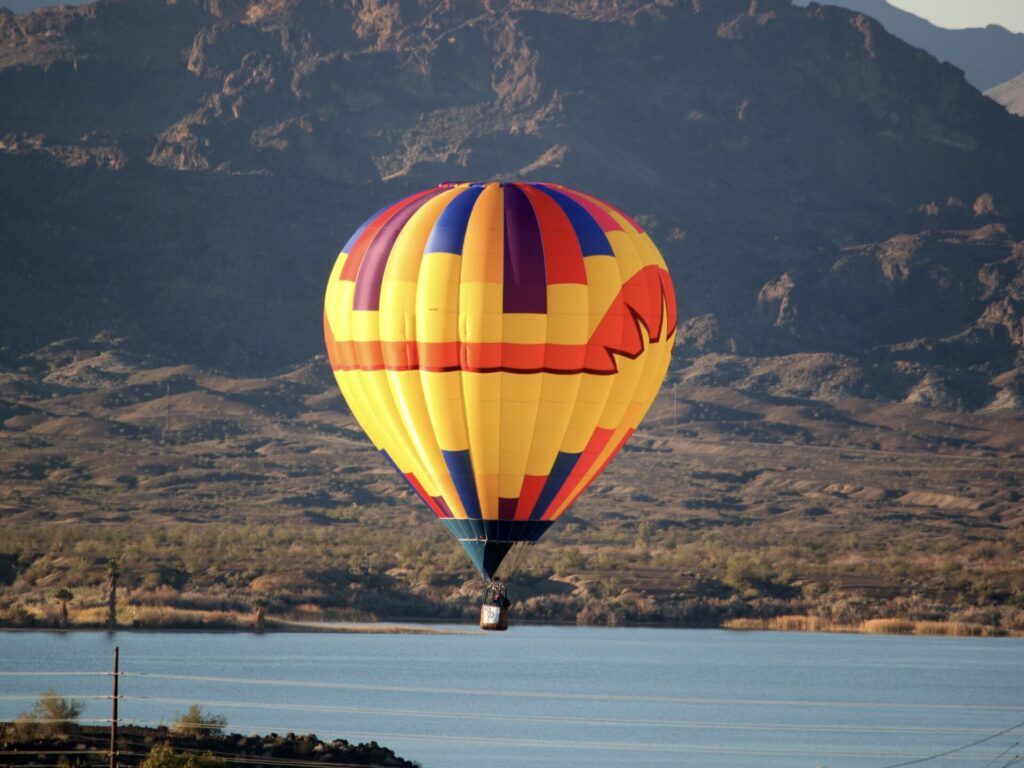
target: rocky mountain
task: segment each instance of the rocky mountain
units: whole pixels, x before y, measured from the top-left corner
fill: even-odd
[[[1013,79],[985,91],[985,95],[1004,105],[1009,112],[1024,117],[1024,72],[1023,72]]]
[[[829,4],[866,14],[878,21],[890,32],[916,47],[926,50],[941,61],[949,62],[963,70],[968,81],[983,91],[1009,80],[1024,71],[1024,34],[1012,32],[998,25],[991,24],[983,28],[948,29],[935,25],[920,17],[896,7],[885,0],[830,0]],[[801,5],[808,5],[807,0],[794,0]]]
[[[1024,375],[1024,189],[1017,172],[1024,160],[1024,123],[975,90],[956,68],[906,44],[865,15],[830,6],[795,7],[786,0],[678,0],[664,3],[508,0],[400,1],[284,0],[100,0],[92,5],[42,9],[21,17],[0,10],[0,253],[5,278],[0,313],[1,360],[11,369],[21,368],[26,353],[64,337],[119,336],[154,359],[212,366],[242,375],[274,371],[319,353],[322,286],[339,247],[366,216],[397,196],[452,178],[518,177],[556,181],[591,191],[638,216],[664,250],[681,295],[683,352],[693,366],[705,355],[728,355],[750,370],[774,355],[803,356],[808,384],[830,375],[867,397],[907,399],[915,392],[962,409],[1020,408]]]

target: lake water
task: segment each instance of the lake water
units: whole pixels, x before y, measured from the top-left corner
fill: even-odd
[[[24,673],[109,672],[114,644],[121,647],[121,717],[138,723],[168,722],[194,702],[229,719],[229,730],[244,733],[293,732],[359,741],[374,740],[429,768],[528,766],[734,766],[738,768],[884,768],[962,747],[1017,725],[1017,729],[925,764],[1000,768],[1024,749],[1024,640],[1013,639],[947,638],[677,630],[515,626],[509,633],[448,635],[266,634],[103,632],[0,632],[0,720],[26,710],[42,690],[52,686],[64,695],[101,697],[109,693],[110,677],[90,674],[42,676]],[[109,701],[88,698],[84,718],[107,718]]]

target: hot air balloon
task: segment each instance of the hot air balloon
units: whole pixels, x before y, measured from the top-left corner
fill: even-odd
[[[666,373],[674,339],[676,308],[672,283],[663,258],[641,226],[612,205],[557,184],[526,182],[445,183],[402,199],[371,216],[349,239],[336,261],[326,290],[324,328],[329,360],[345,400],[374,445],[462,545],[483,577],[489,582],[514,545],[536,542],[603,470],[630,437],[652,403]]]

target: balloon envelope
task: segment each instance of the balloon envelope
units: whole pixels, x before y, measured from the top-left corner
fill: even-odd
[[[633,433],[653,401],[668,368],[677,320],[673,286],[661,255],[643,229],[614,206],[557,184],[523,183],[448,183],[417,193],[379,211],[356,231],[338,257],[326,291],[324,322],[329,360],[347,404],[373,443],[466,549],[482,575],[490,579],[514,543],[536,541],[593,481]]]

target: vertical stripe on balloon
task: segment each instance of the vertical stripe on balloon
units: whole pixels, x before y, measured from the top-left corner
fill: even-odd
[[[539,520],[551,503],[556,497],[569,477],[582,454],[578,453],[569,453],[559,452],[557,456],[535,506],[531,512],[530,519]]]
[[[467,226],[474,206],[484,187],[473,186],[458,195],[446,206],[437,220],[429,236],[425,249],[425,253],[450,253],[458,255],[462,255]]]
[[[535,510],[534,519],[540,519],[545,513],[557,511],[562,503],[566,500],[575,498],[575,492],[583,482],[589,469],[596,463],[602,452],[614,433],[614,429],[606,429],[598,427],[592,435],[585,449],[573,466],[568,478],[559,488],[557,493],[549,505],[539,513]]]
[[[559,205],[570,221],[575,231],[584,257],[596,255],[614,255],[613,249],[604,231],[593,215],[579,202],[558,189],[547,185],[535,185]],[[615,223],[615,229],[620,228]]]
[[[605,201],[598,200],[591,195],[574,190],[570,190],[563,188],[569,194],[582,202],[587,201],[593,204],[593,206],[613,211],[626,221],[637,234],[644,234],[644,229],[631,217],[626,214],[619,208]]]
[[[437,194],[438,190],[434,189],[429,189],[403,199],[388,207],[364,224],[362,232],[351,245],[351,249],[341,272],[340,279],[344,281],[354,281],[357,276],[366,250],[376,236],[388,221],[399,211],[412,201],[427,195]]]
[[[469,450],[455,451],[447,451],[442,449],[441,452],[454,485],[468,517],[478,519],[482,517],[480,504]]]
[[[549,476],[539,475],[532,475],[526,474],[524,478],[517,505],[515,512],[515,519],[520,520],[528,520],[537,503]]]
[[[387,206],[379,210],[365,221],[353,234],[346,243],[341,252],[349,255],[356,243],[371,223],[378,218],[382,214],[391,206]]]
[[[353,306],[354,310],[379,311],[381,287],[386,266],[393,247],[401,231],[416,212],[428,201],[445,190],[436,188],[425,195],[413,199],[400,209],[383,225],[366,250],[356,278]]]
[[[598,224],[604,232],[622,231],[622,226],[604,207],[596,203],[593,198],[564,187],[559,187],[560,191],[583,207],[587,212]]]
[[[412,473],[404,473],[401,470],[386,450],[381,450],[380,452],[392,467],[407,483],[412,489],[438,517],[452,517],[451,513],[446,504],[444,509],[437,503],[437,499],[430,497],[422,486]]]
[[[541,236],[547,281],[547,285],[570,284],[587,284],[587,279],[582,250],[575,231],[568,217],[554,199],[530,184],[518,185],[528,198],[536,216]]]
[[[547,312],[547,281],[542,242],[536,215],[525,194],[515,184],[505,184],[504,189],[504,256],[503,309],[504,313],[533,313],[542,314]]]
[[[551,516],[546,519],[554,519],[580,496],[584,493],[615,457],[636,430],[628,428],[613,447],[589,475],[585,472],[581,473],[581,482],[576,483],[572,486],[567,486],[568,494],[557,500],[550,509]]]
[[[498,511],[499,513],[499,520],[508,521],[515,519],[515,514],[519,499],[517,498],[511,498],[499,497]]]

